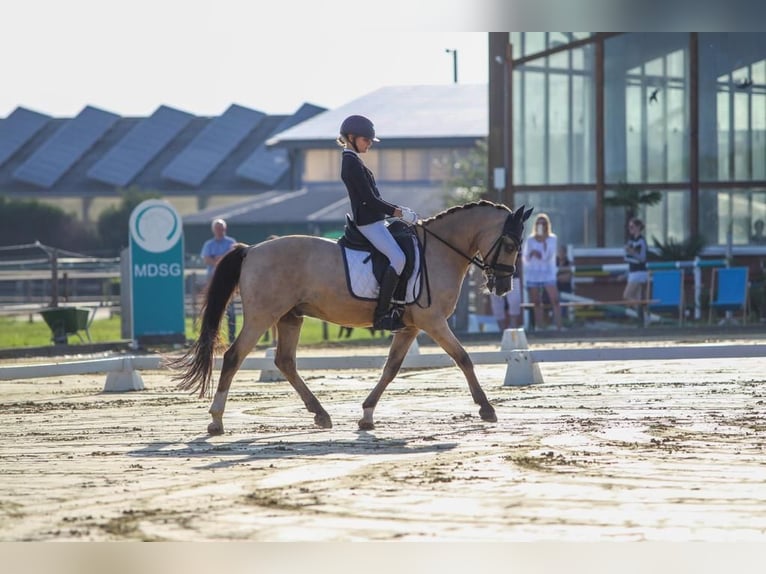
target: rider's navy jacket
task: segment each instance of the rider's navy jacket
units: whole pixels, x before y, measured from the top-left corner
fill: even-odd
[[[385,216],[393,216],[396,206],[382,199],[378,190],[372,173],[353,150],[344,149],[342,155],[341,178],[346,186],[351,204],[353,218],[356,225],[365,225],[385,219]]]

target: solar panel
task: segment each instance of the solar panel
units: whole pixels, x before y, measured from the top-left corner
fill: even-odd
[[[160,106],[151,116],[138,123],[86,173],[89,178],[116,186],[127,186],[146,166],[154,158],[186,127],[194,116],[188,113],[165,106]]]
[[[13,178],[44,188],[49,188],[53,185],[110,129],[120,117],[116,115],[87,105],[75,118],[67,121],[22,164],[13,172]]]
[[[36,134],[37,134],[50,119],[49,116],[20,107],[18,107],[0,123],[0,166],[2,165]]]
[[[289,169],[290,165],[287,150],[283,149],[267,149],[265,145],[261,144],[236,170],[237,175],[246,179],[271,186],[275,185]]]
[[[191,141],[189,145],[170,162],[162,172],[164,178],[193,186],[199,186],[261,121],[265,117],[264,113],[235,105],[231,105],[224,114],[211,120],[205,128]]]
[[[290,168],[290,164],[287,149],[267,148],[265,144],[261,144],[236,170],[236,174],[242,178],[272,186],[276,184]],[[281,132],[325,110],[310,104],[304,104],[297,112],[281,121],[271,135]]]

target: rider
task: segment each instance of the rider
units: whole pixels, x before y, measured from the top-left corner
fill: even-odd
[[[351,204],[353,220],[361,233],[369,240],[371,244],[388,258],[390,265],[386,270],[381,282],[378,302],[374,314],[374,329],[395,331],[405,327],[402,321],[403,309],[400,305],[391,306],[391,300],[406,262],[405,255],[387,228],[384,221],[386,216],[396,217],[413,226],[418,220],[417,214],[409,208],[395,205],[385,201],[381,197],[372,172],[362,161],[360,155],[366,153],[374,142],[380,141],[375,135],[374,125],[368,118],[358,115],[351,115],[342,122],[337,142],[343,148],[341,172],[341,177],[347,189]]]

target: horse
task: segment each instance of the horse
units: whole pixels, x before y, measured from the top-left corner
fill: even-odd
[[[353,297],[347,288],[342,250],[335,240],[302,235],[287,235],[250,246],[239,242],[219,261],[208,287],[202,312],[199,336],[183,355],[171,362],[178,389],[199,393],[200,399],[209,394],[214,353],[221,346],[219,328],[227,303],[238,286],[243,310],[243,328],[224,354],[218,384],[209,412],[213,421],[207,427],[208,434],[215,435],[224,433],[223,414],[231,383],[243,361],[267,329],[276,324],[278,335],[274,363],[296,391],[319,428],[332,428],[331,418],[296,370],[296,353],[303,317],[308,316],[345,326],[370,327],[376,302]],[[530,217],[532,210],[521,207],[514,211],[501,204],[481,200],[447,209],[427,219],[419,220],[415,227],[423,252],[422,263],[426,279],[416,301],[406,306],[403,320],[406,328],[394,332],[386,361],[377,384],[362,404],[362,418],[357,422],[360,430],[375,429],[374,410],[385,389],[398,373],[407,352],[420,330],[424,331],[452,358],[463,373],[482,421],[497,422],[496,413],[478,382],[470,357],[450,328],[448,320],[455,310],[461,286],[470,264],[482,269],[487,290],[501,296],[512,288],[512,280],[523,237],[524,222]]]

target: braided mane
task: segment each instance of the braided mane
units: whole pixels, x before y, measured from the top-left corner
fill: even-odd
[[[511,210],[504,205],[495,203],[484,199],[477,201],[451,207],[427,219],[423,220],[424,223],[428,223],[449,215],[455,212],[480,206],[486,206],[510,212]]]

